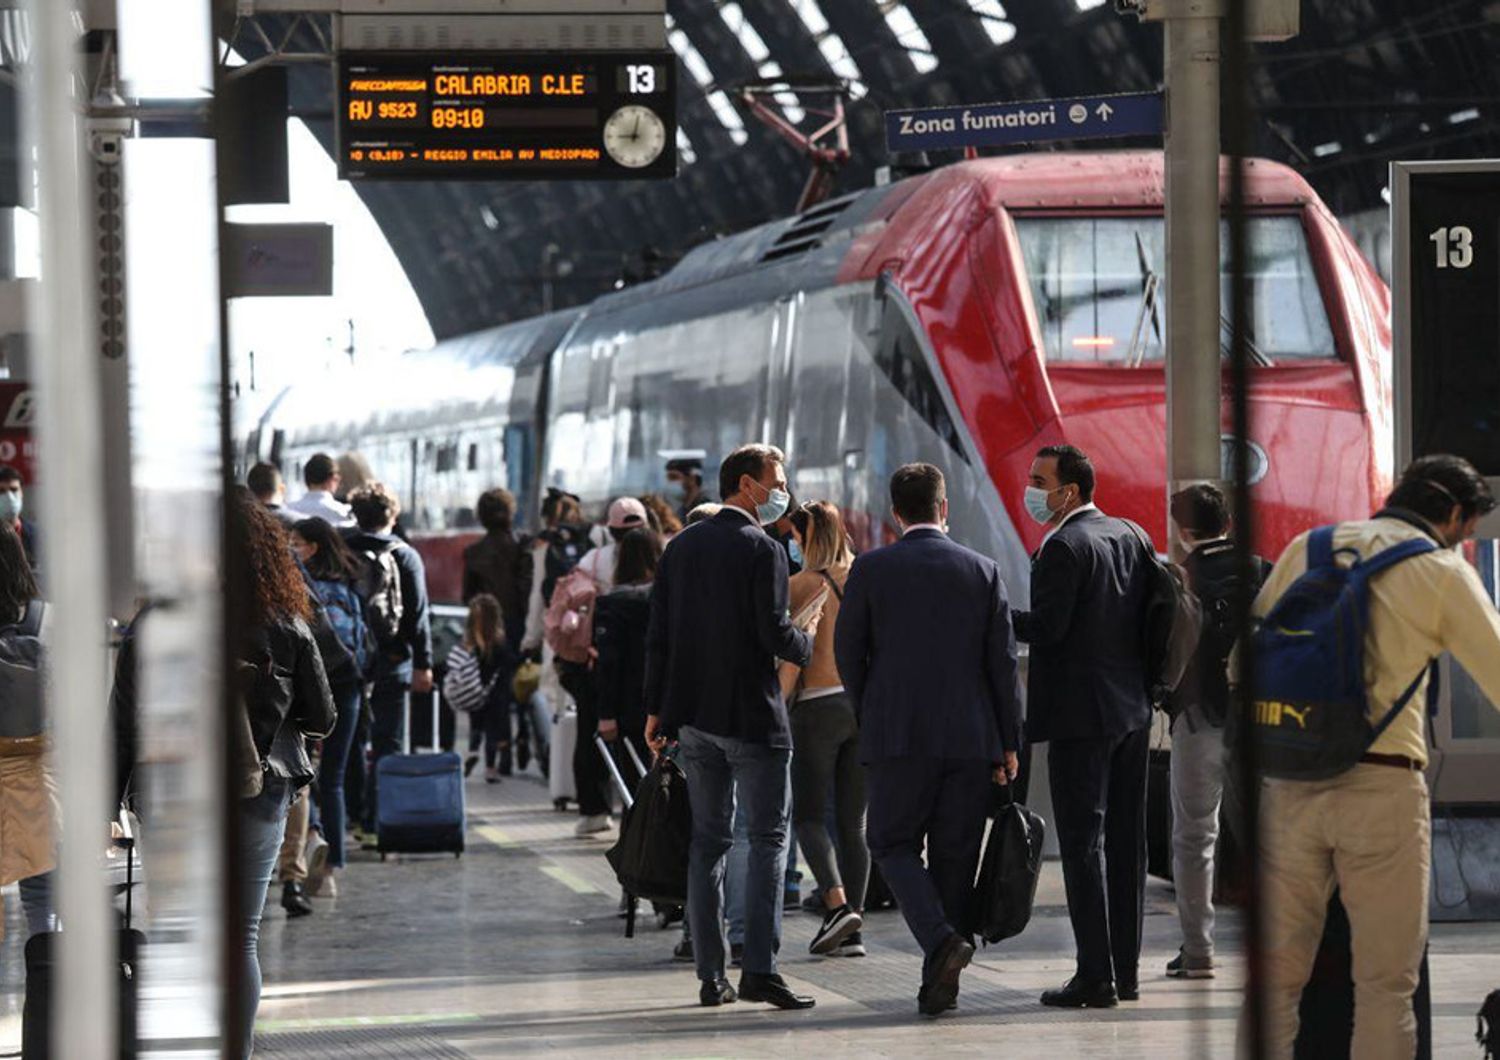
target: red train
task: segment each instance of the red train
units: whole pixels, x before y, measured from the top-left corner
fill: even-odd
[[[820,204],[804,213],[696,248],[668,275],[575,309],[445,342],[340,398],[285,394],[250,435],[247,456],[276,459],[291,476],[314,450],[359,450],[406,498],[408,521],[432,565],[437,598],[457,596],[456,552],[471,537],[473,500],[484,487],[508,485],[532,513],[541,487],[561,484],[599,506],[613,494],[661,489],[663,450],[702,449],[710,465],[742,440],[768,440],[787,449],[795,493],[841,503],[865,547],[890,534],[885,479],[903,461],[927,458],[949,471],[955,537],[997,558],[1023,600],[1030,553],[1041,536],[1019,503],[1032,453],[1046,442],[1072,441],[1095,458],[1101,507],[1141,522],[1165,546],[1165,424],[1161,286],[1165,281],[1162,159],[1158,153],[1028,154],[966,162]],[[1272,557],[1297,532],[1317,522],[1366,516],[1391,482],[1389,292],[1306,182],[1279,163],[1249,163],[1252,413],[1258,548]]]

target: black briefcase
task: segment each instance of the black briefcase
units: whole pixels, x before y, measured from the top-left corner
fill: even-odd
[[[1032,914],[1041,868],[1045,823],[1041,817],[1015,801],[1009,785],[1004,785],[996,793],[998,805],[982,855],[973,900],[971,926],[973,933],[988,943],[995,943],[1020,934],[1028,924]]]

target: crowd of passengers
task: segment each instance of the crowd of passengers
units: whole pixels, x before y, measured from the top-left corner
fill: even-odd
[[[476,672],[484,697],[470,717],[465,777],[482,765],[486,784],[533,771],[575,798],[584,840],[613,830],[615,769],[629,785],[654,755],[673,753],[686,773],[693,818],[687,910],[660,910],[684,923],[674,956],[695,966],[703,1006],[750,1000],[789,1010],[815,1006],[778,973],[784,910],[801,904],[822,915],[807,944],[814,956],[861,958],[867,908],[895,903],[923,953],[917,1008],[932,1017],[958,1007],[961,974],[975,955],[967,908],[989,813],[1004,786],[1024,800],[1033,749],[1042,743],[1077,962],[1074,976],[1039,999],[1051,1007],[1110,1007],[1139,1000],[1146,861],[1146,794],[1152,709],[1142,635],[1157,550],[1141,529],[1100,507],[1092,461],[1069,444],[1042,447],[1017,493],[1045,536],[1033,557],[1027,607],[1016,606],[995,562],[949,539],[946,479],[932,464],[903,465],[890,479],[891,543],[857,554],[839,507],[829,500],[793,501],[781,451],[757,443],[736,448],[718,468],[718,501],[708,500],[701,459],[675,459],[665,467],[672,496],[616,497],[595,526],[572,494],[549,489],[535,535],[517,531],[515,499],[503,488],[486,492],[475,507],[485,534],[464,552],[462,638],[438,661],[422,558],[403,538],[398,498],[351,457],[308,460],[303,495],[289,504],[277,469],[258,464],[233,502],[231,584],[245,633],[238,663],[249,729],[241,805],[246,1009],[253,1017],[260,995],[257,941],[265,895],[275,881],[288,918],[304,918],[346,886],[350,850],[375,847],[379,760],[402,749],[413,703],[465,666]],[[1412,462],[1379,512],[1336,529],[1337,549],[1366,558],[1410,540],[1438,546],[1380,577],[1371,588],[1367,680],[1371,717],[1407,700],[1353,769],[1325,781],[1263,780],[1260,835],[1270,1055],[1291,1057],[1302,996],[1335,892],[1351,926],[1355,1001],[1352,1056],[1412,1056],[1417,1038],[1412,1000],[1426,943],[1430,847],[1422,678],[1430,661],[1450,651],[1492,702],[1500,702],[1500,616],[1460,547],[1495,504],[1485,480],[1462,458],[1435,455]],[[1169,509],[1185,579],[1209,618],[1172,704],[1172,855],[1182,946],[1162,971],[1175,979],[1214,977],[1215,860],[1220,818],[1236,819],[1225,744],[1234,636],[1212,621],[1241,589],[1226,495],[1207,483],[1174,494]],[[0,740],[0,885],[18,881],[29,933],[58,929],[52,902],[52,794],[42,741]],[[20,476],[0,470],[0,639],[27,634],[41,599],[34,527],[20,519]],[[125,634],[114,692],[121,796],[129,797],[136,636],[148,611]],[[1256,560],[1255,615],[1264,617],[1309,565],[1309,535],[1299,535],[1273,565]],[[565,716],[575,730],[571,759],[557,753]],[[1024,698],[1017,644],[1030,649]],[[798,854],[814,883],[803,901]]]

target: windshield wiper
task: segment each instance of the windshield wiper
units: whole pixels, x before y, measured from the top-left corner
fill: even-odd
[[[1220,317],[1221,329],[1221,355],[1226,357],[1230,355],[1232,349],[1233,329],[1231,321],[1222,312]],[[1248,354],[1256,364],[1268,367],[1273,365],[1272,359],[1246,334],[1243,338]]]
[[[1136,232],[1134,236],[1142,282],[1142,292],[1135,324],[1126,360],[1127,367],[1137,368],[1143,363],[1146,351],[1144,327],[1148,312],[1159,344],[1162,340],[1162,331],[1157,306],[1157,299],[1160,283],[1157,273],[1149,266],[1140,233]]]

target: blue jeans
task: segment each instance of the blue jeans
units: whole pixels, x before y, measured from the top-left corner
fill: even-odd
[[[749,840],[748,819],[740,802],[737,799],[733,820],[733,838],[731,848],[726,856],[722,891],[728,938],[730,945],[744,945],[745,933],[745,883],[749,862]],[[684,919],[684,938],[691,940],[691,918]]]
[[[57,919],[54,902],[55,870],[21,879],[18,884],[21,902],[27,925],[28,937],[57,930]]]
[[[748,861],[744,875],[745,928],[743,970],[749,974],[775,974],[781,933],[784,877],[790,832],[790,750],[709,734],[687,725],[678,734],[694,818],[687,889],[697,971],[701,980],[712,981],[724,977],[726,942],[721,912],[726,857],[733,845],[733,820],[737,792],[749,832]]]
[[[267,775],[261,795],[241,801],[241,870],[244,874],[244,979],[245,985],[244,1010],[246,1021],[242,1055],[249,1058],[253,1050],[253,1026],[260,999],[262,981],[258,955],[259,929],[270,883],[275,870],[283,838],[286,819],[294,792],[290,782]]]
[[[407,723],[410,688],[409,678],[391,676],[377,679],[372,688],[371,697],[372,720],[370,730],[372,757],[366,783],[364,806],[364,828],[366,832],[375,832],[378,816],[378,764],[381,758],[401,751]]]
[[[334,731],[324,740],[317,781],[317,810],[320,829],[329,846],[327,863],[330,868],[345,867],[345,839],[346,819],[345,782],[349,758],[359,720],[362,690],[358,683],[333,687],[334,702],[338,713]]]

